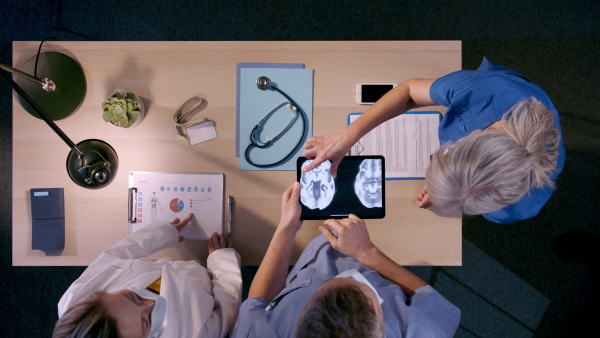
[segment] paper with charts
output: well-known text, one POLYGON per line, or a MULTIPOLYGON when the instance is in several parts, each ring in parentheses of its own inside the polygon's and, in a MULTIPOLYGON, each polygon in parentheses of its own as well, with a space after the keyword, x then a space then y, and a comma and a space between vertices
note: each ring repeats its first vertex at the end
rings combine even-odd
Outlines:
POLYGON ((195 215, 191 222, 181 231, 180 235, 187 239, 194 239, 205 240, 214 232, 223 233, 223 226, 225 181, 223 173, 183 173, 140 171, 131 171, 129 177, 129 221, 128 232, 132 233, 157 220, 171 221, 177 217, 183 220, 191 211, 195 215))
MULTIPOLYGON (((386 160, 386 180, 403 179, 424 179, 430 159, 430 155, 439 148, 438 128, 442 114, 436 111, 410 111, 383 123, 372 130, 360 139, 350 150, 350 155, 383 155, 386 160)), ((361 113, 350 113, 348 117, 347 124, 351 123, 360 117, 361 113)))

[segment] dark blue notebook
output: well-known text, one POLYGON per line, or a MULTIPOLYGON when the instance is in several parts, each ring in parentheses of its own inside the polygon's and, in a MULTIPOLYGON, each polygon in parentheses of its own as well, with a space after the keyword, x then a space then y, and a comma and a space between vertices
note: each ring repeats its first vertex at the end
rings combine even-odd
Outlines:
POLYGON ((32 222, 32 250, 60 250, 64 249, 65 236, 64 203, 64 188, 46 188, 44 189, 30 189, 32 222))

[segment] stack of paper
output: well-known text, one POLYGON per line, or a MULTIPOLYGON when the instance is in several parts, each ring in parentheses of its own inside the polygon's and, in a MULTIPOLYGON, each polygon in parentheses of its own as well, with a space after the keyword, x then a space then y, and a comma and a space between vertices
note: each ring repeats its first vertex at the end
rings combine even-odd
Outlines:
MULTIPOLYGON (((386 179, 424 179, 426 170, 430 160, 430 155, 439 148, 438 128, 442 115, 436 111, 413 111, 405 113, 378 126, 365 135, 351 148, 350 155, 383 155, 386 159, 386 179)), ((359 118, 362 113, 353 113, 348 115, 348 125, 359 118)))

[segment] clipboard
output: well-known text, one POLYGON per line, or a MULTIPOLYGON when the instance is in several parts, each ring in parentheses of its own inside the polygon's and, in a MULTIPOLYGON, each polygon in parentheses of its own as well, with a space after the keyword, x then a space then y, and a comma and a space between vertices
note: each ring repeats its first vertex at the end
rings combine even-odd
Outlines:
POLYGON ((225 177, 223 173, 207 173, 203 172, 193 173, 140 171, 130 171, 129 176, 128 203, 128 234, 132 233, 155 221, 161 220, 169 222, 177 217, 183 220, 190 212, 195 214, 190 222, 179 234, 187 239, 206 240, 214 232, 223 233, 224 219, 225 185, 225 177))

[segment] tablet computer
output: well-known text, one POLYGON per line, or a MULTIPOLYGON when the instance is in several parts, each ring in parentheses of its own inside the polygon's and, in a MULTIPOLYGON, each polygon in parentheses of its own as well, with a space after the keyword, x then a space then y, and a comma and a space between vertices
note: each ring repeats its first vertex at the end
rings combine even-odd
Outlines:
POLYGON ((363 219, 385 218, 385 160, 383 156, 345 156, 339 165, 337 173, 337 178, 333 178, 330 172, 331 162, 327 161, 310 171, 305 173, 300 170, 313 161, 301 156, 297 160, 297 179, 301 185, 300 202, 302 209, 301 219, 306 220, 337 218, 344 218, 352 213, 363 219))

